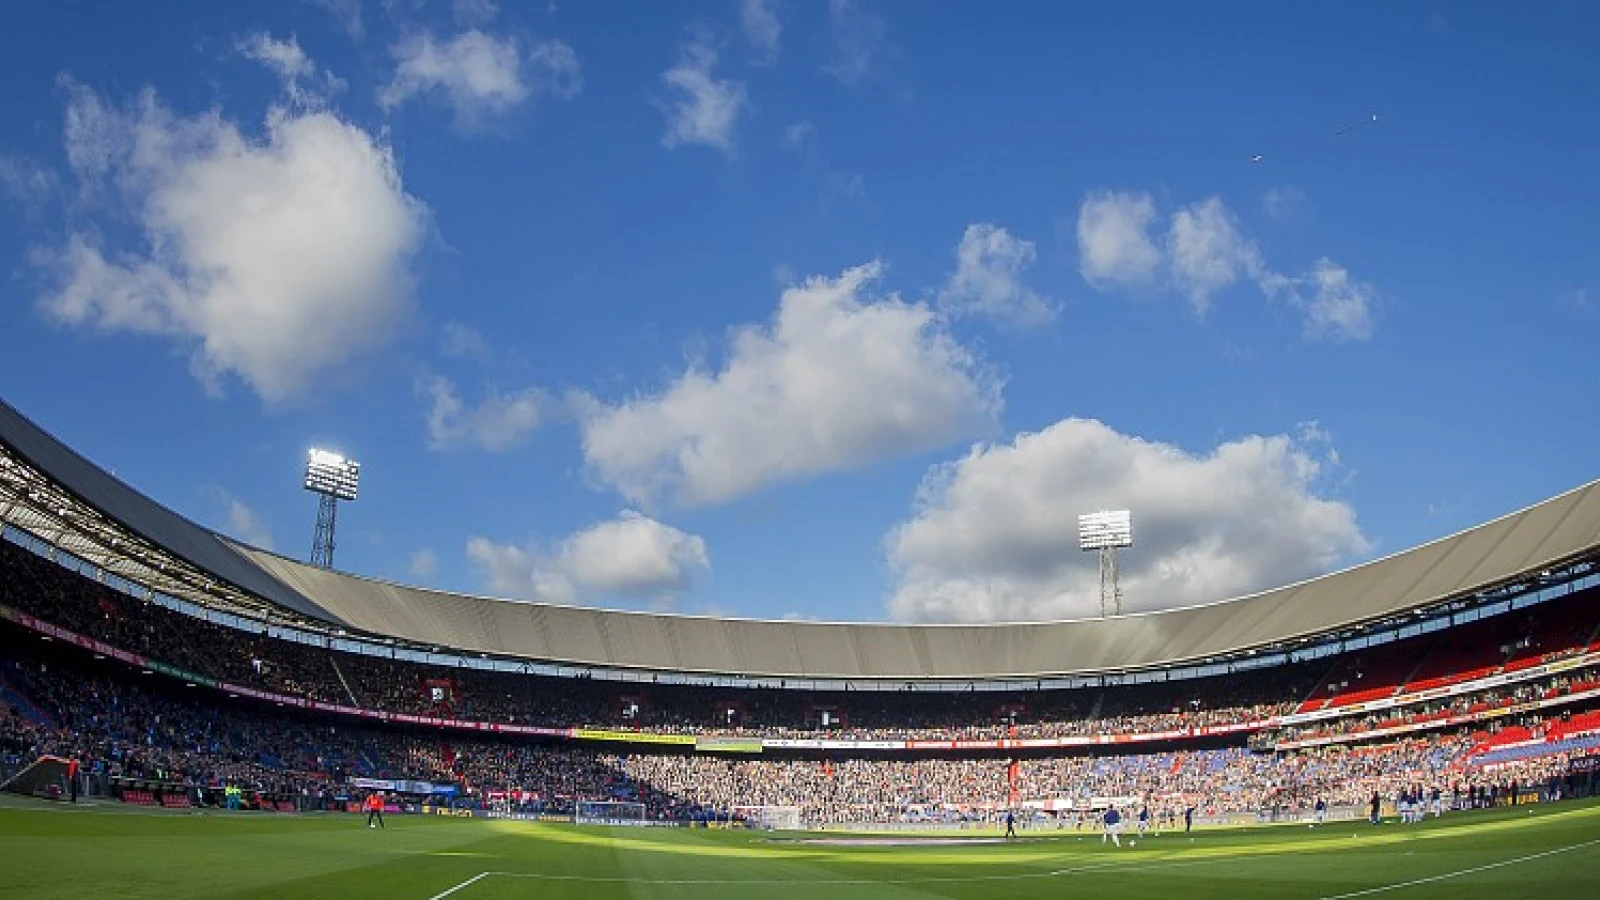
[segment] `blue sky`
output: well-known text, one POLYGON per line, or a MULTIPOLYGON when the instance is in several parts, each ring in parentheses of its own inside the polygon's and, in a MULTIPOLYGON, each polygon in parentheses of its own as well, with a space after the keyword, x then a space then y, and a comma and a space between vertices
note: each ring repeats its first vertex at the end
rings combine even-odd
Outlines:
POLYGON ((864 0, 623 4, 325 0, 274 4, 9 4, 1 11, 0 256, 8 264, 0 343, 4 397, 104 467, 195 520, 304 559, 315 505, 297 486, 307 447, 329 445, 363 461, 363 497, 341 514, 338 566, 361 574, 506 596, 689 612, 835 619, 1010 620, 1093 614, 1097 576, 1073 535, 1077 513, 1131 507, 1137 545, 1122 558, 1130 610, 1214 600, 1337 568, 1461 529, 1593 479, 1599 425, 1582 410, 1600 391, 1591 338, 1599 317, 1596 14, 1582 4, 1360 3, 1313 9, 1272 4, 894 4, 864 0))

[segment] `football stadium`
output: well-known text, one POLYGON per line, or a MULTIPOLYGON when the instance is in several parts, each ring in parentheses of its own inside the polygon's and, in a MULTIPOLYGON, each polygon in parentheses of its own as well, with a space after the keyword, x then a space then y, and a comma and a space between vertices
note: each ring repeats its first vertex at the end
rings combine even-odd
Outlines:
POLYGON ((1600 2, 912 2, 908 0, 166 0, 0 1, 0 6, 0 900, 286 898, 345 900, 1253 900, 1600 899, 1600 417, 1600 264, 1600 2))
POLYGON ((882 896, 1500 897, 1553 889, 1600 890, 1600 802, 1593 801, 1600 758, 1600 481, 1431 543, 1332 574, 1242 598, 1168 611, 1071 621, 986 625, 833 624, 621 612, 459 595, 367 579, 261 550, 190 522, 77 454, 9 406, 0 406, 0 629, 0 823, 5 896, 673 897, 711 894, 882 896))

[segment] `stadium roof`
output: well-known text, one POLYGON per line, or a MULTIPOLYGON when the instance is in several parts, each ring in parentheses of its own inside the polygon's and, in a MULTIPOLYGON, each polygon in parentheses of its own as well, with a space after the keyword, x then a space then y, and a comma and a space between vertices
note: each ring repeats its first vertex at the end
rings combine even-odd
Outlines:
POLYGON ((934 625, 768 621, 616 611, 484 598, 388 583, 318 568, 233 541, 174 513, 101 470, 0 401, 0 517, 111 571, 166 579, 153 586, 202 602, 211 597, 235 597, 212 580, 246 595, 225 605, 270 609, 410 644, 585 667, 812 680, 973 680, 1070 676, 1180 666, 1281 647, 1414 612, 1600 555, 1600 480, 1450 537, 1333 574, 1240 598, 1199 606, 1106 619, 975 625, 934 625))

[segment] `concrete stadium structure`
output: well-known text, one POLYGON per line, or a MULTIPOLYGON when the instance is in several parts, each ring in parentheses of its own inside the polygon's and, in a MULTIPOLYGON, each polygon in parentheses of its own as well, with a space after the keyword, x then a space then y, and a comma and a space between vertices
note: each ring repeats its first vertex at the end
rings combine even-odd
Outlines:
POLYGON ((1104 619, 982 625, 932 625, 771 621, 603 610, 479 597, 390 583, 315 567, 247 545, 189 521, 96 466, 0 401, 0 520, 122 579, 177 599, 258 621, 415 648, 606 671, 684 673, 733 678, 895 684, 1067 678, 1207 666, 1286 655, 1355 634, 1473 607, 1494 598, 1600 574, 1600 480, 1463 532, 1346 570, 1252 595, 1193 607, 1104 619))

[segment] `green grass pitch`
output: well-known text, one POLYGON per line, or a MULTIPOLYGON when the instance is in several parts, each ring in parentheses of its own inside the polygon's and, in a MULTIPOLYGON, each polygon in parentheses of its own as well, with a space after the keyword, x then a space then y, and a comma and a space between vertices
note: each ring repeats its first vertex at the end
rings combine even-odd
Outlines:
POLYGON ((802 900, 861 898, 1159 898, 1171 900, 1266 898, 1427 898, 1600 897, 1600 802, 1452 815, 1420 826, 1355 823, 1234 829, 1146 838, 1120 850, 1101 844, 1099 837, 1046 831, 1007 845, 841 846, 812 843, 813 836, 679 829, 605 828, 480 820, 390 816, 387 830, 368 830, 356 816, 99 810, 11 801, 0 807, 0 897, 238 898, 253 897, 491 900, 495 898, 796 898, 802 900))

